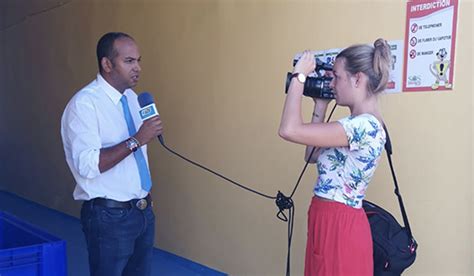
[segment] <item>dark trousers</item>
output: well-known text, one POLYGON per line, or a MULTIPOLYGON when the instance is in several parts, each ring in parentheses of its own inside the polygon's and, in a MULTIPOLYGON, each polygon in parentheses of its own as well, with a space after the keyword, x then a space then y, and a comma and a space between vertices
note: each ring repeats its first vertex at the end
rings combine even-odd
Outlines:
POLYGON ((151 275, 151 264, 154 240, 155 222, 155 217, 150 205, 142 211, 135 207, 123 208, 111 208, 98 205, 91 201, 85 201, 82 206, 81 213, 81 221, 87 244, 89 257, 90 276, 147 276, 151 275))

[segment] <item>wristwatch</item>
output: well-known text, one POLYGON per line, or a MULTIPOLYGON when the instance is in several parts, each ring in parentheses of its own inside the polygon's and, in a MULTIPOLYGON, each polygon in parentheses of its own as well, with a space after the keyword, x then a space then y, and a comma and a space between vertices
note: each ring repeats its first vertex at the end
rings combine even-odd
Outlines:
POLYGON ((295 73, 291 75, 291 80, 294 77, 296 77, 299 82, 303 84, 304 84, 306 80, 306 76, 302 73, 295 73))
POLYGON ((138 151, 137 150, 140 146, 140 144, 137 139, 132 136, 125 141, 126 143, 127 148, 132 152, 138 151))

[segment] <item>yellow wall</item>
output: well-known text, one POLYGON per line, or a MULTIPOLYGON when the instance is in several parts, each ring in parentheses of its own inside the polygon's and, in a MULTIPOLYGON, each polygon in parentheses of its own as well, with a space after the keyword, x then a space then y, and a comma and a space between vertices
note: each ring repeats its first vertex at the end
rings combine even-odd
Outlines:
MULTIPOLYGON (((289 194, 303 165, 303 147, 285 142, 278 137, 277 130, 284 98, 284 79, 294 53, 309 48, 318 50, 372 42, 379 37, 394 40, 404 39, 405 1, 183 1, 118 1, 2 0, 3 13, 0 52, 0 86, 1 182, 9 190, 51 207, 78 216, 79 203, 72 201, 73 180, 65 163, 59 132, 62 109, 73 94, 96 75, 95 45, 98 38, 107 31, 125 31, 133 36, 141 47, 143 75, 137 92, 146 90, 153 93, 165 125, 165 143, 181 153, 263 193, 275 195, 277 190, 289 194)), ((474 2, 460 0, 454 90, 449 92, 415 93, 382 96, 381 104, 395 149, 393 159, 413 230, 420 245, 416 263, 404 275, 473 275, 473 219, 473 115, 472 56, 474 2)), ((275 218, 277 210, 273 202, 241 190, 168 154, 157 142, 149 147, 153 178, 156 184, 153 191, 157 216, 157 246, 163 249, 234 275, 282 275, 285 268, 287 226, 275 218)), ((310 167, 295 196, 296 216, 292 250, 292 273, 302 275, 306 234, 306 213, 315 176, 315 167, 310 167)), ((387 164, 384 159, 369 189, 369 199, 381 204, 400 217, 387 164)), ((311 100, 304 99, 306 117, 310 117, 311 100)), ((348 113, 341 108, 333 115, 337 118, 348 113)))

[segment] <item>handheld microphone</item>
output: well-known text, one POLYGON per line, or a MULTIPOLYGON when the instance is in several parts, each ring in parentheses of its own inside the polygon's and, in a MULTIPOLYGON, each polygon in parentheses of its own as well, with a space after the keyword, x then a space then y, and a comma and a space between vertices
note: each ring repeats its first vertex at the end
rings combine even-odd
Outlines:
MULTIPOLYGON (((150 93, 146 92, 144 92, 139 95, 138 96, 138 101, 141 109, 140 109, 139 113, 142 120, 143 121, 159 115, 158 111, 154 102, 153 97, 150 93)), ((162 145, 164 143, 162 135, 158 135, 158 139, 162 145)))

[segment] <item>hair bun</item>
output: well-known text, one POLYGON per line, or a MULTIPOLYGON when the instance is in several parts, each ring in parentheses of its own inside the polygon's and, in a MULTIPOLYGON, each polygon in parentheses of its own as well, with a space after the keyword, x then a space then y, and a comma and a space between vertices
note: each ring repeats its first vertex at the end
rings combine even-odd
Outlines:
POLYGON ((375 64, 379 63, 378 62, 379 57, 380 58, 387 59, 389 63, 391 58, 391 53, 390 46, 386 40, 382 38, 379 38, 374 42, 374 67, 376 67, 375 64))
POLYGON ((373 69, 379 81, 379 83, 374 90, 374 92, 380 92, 384 90, 388 81, 390 72, 391 55, 390 47, 385 39, 379 38, 374 42, 373 69))
POLYGON ((388 47, 388 45, 387 41, 381 38, 377 39, 374 43, 374 47, 376 48, 383 47, 388 47))

